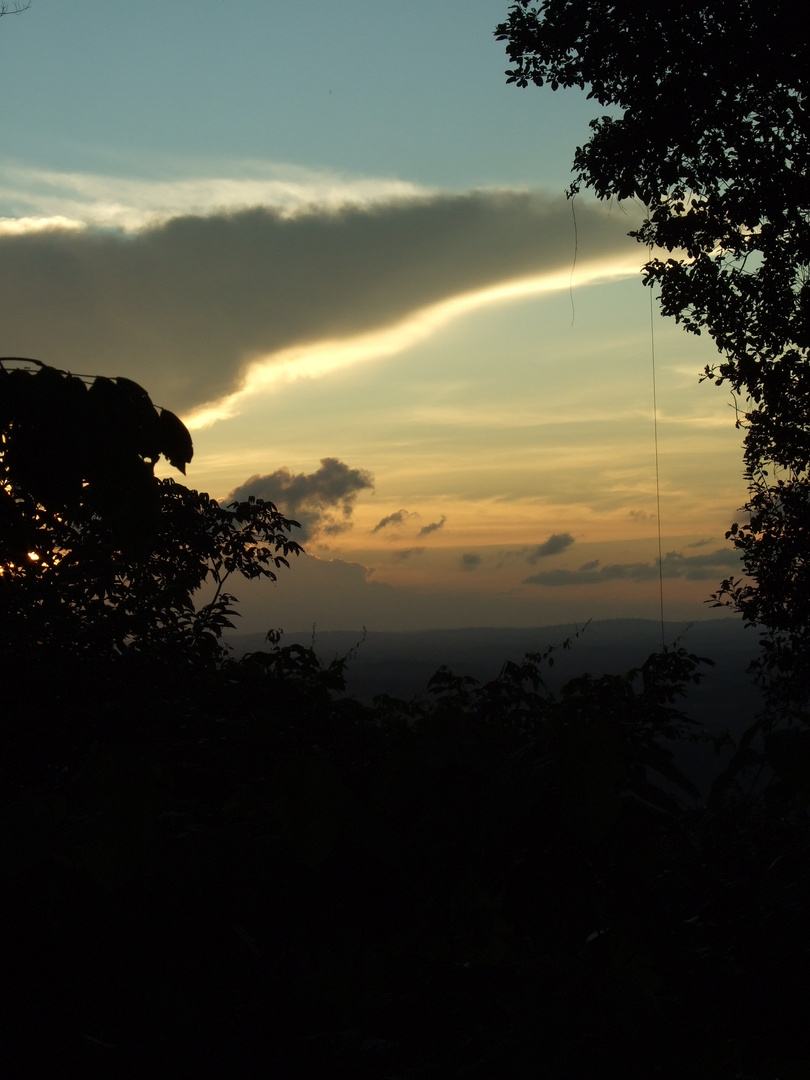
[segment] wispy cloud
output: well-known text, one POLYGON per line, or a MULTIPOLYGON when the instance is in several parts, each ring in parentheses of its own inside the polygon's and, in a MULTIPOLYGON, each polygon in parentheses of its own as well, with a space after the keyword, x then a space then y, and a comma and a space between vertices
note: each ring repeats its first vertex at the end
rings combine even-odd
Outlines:
POLYGON ((75 227, 111 228, 134 232, 181 215, 203 215, 263 206, 287 218, 315 210, 333 212, 352 207, 366 207, 427 194, 430 190, 406 181, 303 168, 289 164, 245 161, 199 162, 196 167, 163 159, 155 162, 155 175, 123 176, 39 169, 13 164, 0 170, 0 204, 7 219, 23 219, 31 229, 38 220, 69 222, 75 227))
POLYGON ((370 531, 373 533, 377 533, 384 529, 391 527, 398 527, 404 524, 406 520, 414 515, 405 509, 401 509, 382 518, 370 531))
POLYGON ((59 215, 40 217, 0 218, 0 236, 18 236, 63 230, 74 232, 82 232, 87 227, 80 221, 59 215))
POLYGON ((412 557, 423 553, 425 549, 420 546, 400 550, 394 553, 394 560, 402 562, 409 560, 412 557))
POLYGON ((320 534, 333 535, 347 531, 352 525, 351 519, 357 496, 361 491, 373 489, 373 477, 364 469, 351 468, 336 458, 323 458, 319 469, 312 473, 293 474, 283 467, 270 474, 252 476, 228 495, 224 503, 246 500, 250 495, 273 503, 287 516, 301 522, 303 539, 309 539, 320 534))
POLYGON ((446 515, 442 515, 441 519, 437 522, 433 522, 421 527, 417 535, 420 536, 426 536, 443 528, 446 522, 446 515))

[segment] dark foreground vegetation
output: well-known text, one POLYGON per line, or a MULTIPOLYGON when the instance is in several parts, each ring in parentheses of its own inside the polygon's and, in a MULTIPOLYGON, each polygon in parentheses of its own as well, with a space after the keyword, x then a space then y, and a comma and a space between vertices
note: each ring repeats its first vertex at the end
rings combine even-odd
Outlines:
POLYGON ((554 652, 509 664, 486 686, 440 670, 424 699, 406 702, 380 696, 371 707, 341 696, 344 662, 321 666, 310 649, 270 641, 266 650, 231 661, 224 653, 183 665, 133 653, 97 662, 60 648, 4 655, 2 881, 4 1057, 23 1075, 423 1078, 475 1077, 804 1078, 808 1075, 808 868, 810 772, 805 731, 773 733, 742 753, 702 806, 671 762, 672 741, 702 736, 678 711, 678 693, 700 674, 701 660, 674 648, 625 676, 578 677, 553 697, 541 681, 554 652), (770 765, 770 780, 755 786, 751 766, 770 765))
POLYGON ((683 692, 699 678, 705 661, 674 645, 625 675, 578 676, 552 694, 544 682, 555 650, 510 662, 487 684, 440 668, 422 697, 404 701, 383 694, 367 705, 343 693, 347 657, 322 665, 311 649, 270 635, 265 648, 235 659, 221 642, 237 601, 228 589, 237 577, 273 577, 297 552, 290 521, 259 499, 222 507, 206 495, 153 476, 160 455, 183 470, 193 451, 184 426, 129 379, 82 379, 26 360, 0 360, 0 648, 3 666, 0 843, 0 949, 4 1060, 16 1075, 407 1078, 636 1077, 778 1080, 808 1075, 808 732, 765 712, 745 733, 705 802, 673 762, 678 744, 704 735, 679 709, 683 692))

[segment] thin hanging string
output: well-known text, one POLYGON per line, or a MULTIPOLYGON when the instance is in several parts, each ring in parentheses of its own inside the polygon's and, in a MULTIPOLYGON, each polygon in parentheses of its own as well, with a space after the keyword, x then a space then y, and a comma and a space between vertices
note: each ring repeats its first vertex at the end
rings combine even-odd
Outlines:
POLYGON ((657 402, 656 378, 655 338, 654 329, 654 311, 653 290, 650 286, 650 330, 653 406, 656 496, 657 520, 659 592, 662 652, 666 652, 664 620, 663 561, 662 550, 659 456, 657 402))
POLYGON ((570 198, 572 213, 574 232, 574 251, 569 284, 569 290, 572 314, 571 324, 573 327, 575 315, 574 295, 573 284, 578 252, 578 232, 574 201, 575 196, 572 194, 570 198))

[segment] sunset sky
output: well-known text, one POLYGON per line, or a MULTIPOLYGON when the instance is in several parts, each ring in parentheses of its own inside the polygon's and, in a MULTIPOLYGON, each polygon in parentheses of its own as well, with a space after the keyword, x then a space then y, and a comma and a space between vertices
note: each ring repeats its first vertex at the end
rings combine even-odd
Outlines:
POLYGON ((746 496, 732 402, 725 390, 697 380, 717 351, 652 312, 638 271, 646 253, 628 236, 641 208, 565 199, 572 155, 599 109, 581 93, 507 87, 505 52, 492 30, 507 15, 507 0, 309 0, 141 0, 135 5, 96 0, 34 0, 27 12, 0 19, 0 75, 4 103, 0 165, 0 356, 29 356, 81 374, 128 375, 192 426, 196 450, 187 483, 220 499, 254 493, 301 521, 306 552, 274 587, 242 588, 244 628, 403 629, 475 626, 528 626, 619 616, 658 617, 652 355, 656 358, 665 613, 672 620, 718 615, 703 602, 739 566, 723 535, 746 496))

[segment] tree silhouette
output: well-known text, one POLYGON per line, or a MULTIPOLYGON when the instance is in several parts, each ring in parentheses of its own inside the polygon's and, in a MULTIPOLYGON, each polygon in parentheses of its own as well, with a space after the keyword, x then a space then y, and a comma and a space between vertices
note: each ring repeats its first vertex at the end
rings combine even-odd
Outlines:
POLYGON ((300 546, 288 535, 296 523, 283 517, 272 503, 250 499, 224 508, 207 495, 153 475, 161 455, 183 473, 193 454, 191 436, 175 414, 154 406, 145 390, 128 378, 82 378, 33 361, 0 359, 0 629, 6 648, 23 655, 42 647, 100 659, 137 653, 182 663, 217 655, 219 635, 230 623, 235 598, 224 588, 231 575, 270 578, 300 546), (198 610, 194 597, 207 582, 212 595, 198 610))
POLYGON ((741 398, 736 422, 744 431, 744 460, 750 495, 742 518, 726 533, 740 552, 750 581, 728 579, 713 600, 730 605, 763 631, 764 652, 757 668, 775 702, 792 713, 805 709, 810 668, 810 574, 807 558, 810 542, 810 425, 810 208, 805 181, 810 167, 808 28, 795 20, 787 4, 760 0, 690 2, 669 6, 595 0, 516 0, 497 32, 513 65, 506 78, 519 86, 578 87, 611 113, 592 120, 590 140, 575 151, 571 195, 588 186, 600 199, 639 199, 647 214, 635 238, 650 249, 644 281, 659 290, 662 311, 696 334, 708 331, 723 358, 703 374, 741 398), (670 253, 668 258, 653 257, 655 247, 670 253))

